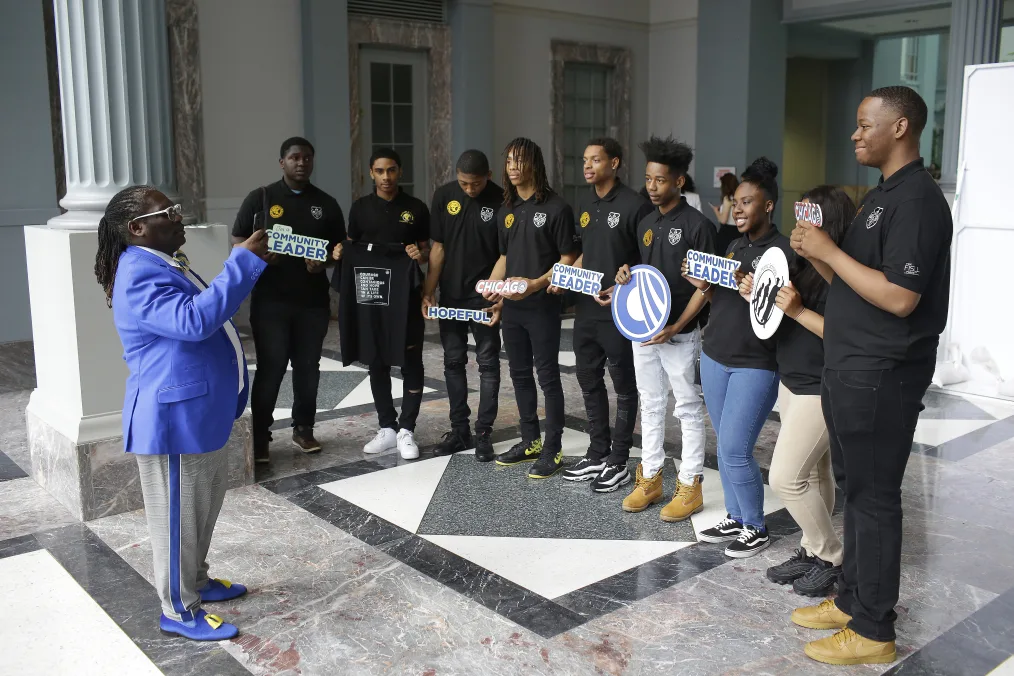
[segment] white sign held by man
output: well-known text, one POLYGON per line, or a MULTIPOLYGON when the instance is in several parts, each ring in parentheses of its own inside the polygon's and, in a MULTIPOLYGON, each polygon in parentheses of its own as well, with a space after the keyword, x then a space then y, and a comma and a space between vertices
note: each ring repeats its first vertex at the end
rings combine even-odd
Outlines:
POLYGON ((557 262, 552 268, 551 285, 564 289, 588 295, 598 296, 602 289, 602 273, 562 264, 557 262))
POLYGON ((291 227, 283 224, 275 224, 272 229, 266 231, 268 239, 268 252, 324 262, 328 260, 328 240, 294 234, 291 227))
POLYGON ((720 256, 689 249, 687 253, 687 275, 696 279, 700 279, 713 284, 736 290, 738 285, 735 279, 735 273, 740 266, 740 262, 720 256))

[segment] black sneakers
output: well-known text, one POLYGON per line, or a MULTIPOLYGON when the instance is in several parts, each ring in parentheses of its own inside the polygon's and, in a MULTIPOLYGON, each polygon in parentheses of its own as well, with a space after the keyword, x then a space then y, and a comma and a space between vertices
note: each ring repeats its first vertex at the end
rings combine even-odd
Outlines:
POLYGON ((743 524, 733 519, 729 515, 714 527, 702 531, 698 536, 698 540, 709 543, 719 543, 734 540, 739 537, 743 528, 743 524))
POLYGON ((593 479, 606 468, 606 463, 602 460, 594 460, 586 456, 573 465, 567 468, 563 473, 562 478, 569 481, 588 481, 593 479))
POLYGON ((563 452, 560 450, 555 453, 548 451, 541 453, 540 457, 528 472, 528 478, 541 479, 549 478, 562 468, 562 464, 563 452))
POLYGON ((725 553, 728 556, 734 558, 745 558, 752 557, 770 545, 770 538, 766 528, 760 529, 750 525, 743 525, 740 535, 726 548, 725 553))
POLYGON ((453 430, 444 434, 442 441, 437 444, 434 449, 435 456, 442 456, 454 454, 472 448, 473 443, 471 435, 468 430, 461 432, 453 430))
POLYGON ((522 441, 514 445, 507 451, 496 457, 496 464, 502 466, 509 466, 518 464, 524 462, 531 462, 539 459, 542 451, 542 439, 537 439, 533 441, 522 441))
POLYGON ((771 581, 782 585, 791 583, 805 575, 813 566, 816 559, 808 554, 804 549, 798 548, 788 560, 780 564, 768 568, 766 572, 766 577, 771 581))
POLYGON ((266 464, 270 463, 269 444, 267 440, 262 441, 264 442, 259 441, 254 443, 254 459, 256 464, 266 464))
POLYGON ((487 430, 488 431, 478 432, 476 436, 475 455, 476 462, 491 462, 494 458, 494 450, 493 445, 490 439, 491 432, 487 430))
POLYGON ((612 492, 629 483, 632 479, 628 470, 625 464, 608 464, 594 480, 591 487, 594 492, 605 493, 612 492))
POLYGON ((796 594, 811 597, 820 597, 827 596, 833 591, 837 578, 841 572, 841 568, 814 556, 813 563, 807 572, 793 582, 793 589, 796 594))

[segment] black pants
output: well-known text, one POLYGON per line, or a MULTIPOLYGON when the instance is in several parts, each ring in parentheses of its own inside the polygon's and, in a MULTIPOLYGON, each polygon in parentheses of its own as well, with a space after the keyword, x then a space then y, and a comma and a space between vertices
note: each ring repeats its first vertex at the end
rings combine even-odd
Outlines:
POLYGON ((574 329, 574 349, 577 367, 577 379, 582 391, 588 418, 588 432, 591 439, 587 456, 599 462, 605 457, 610 464, 625 464, 629 458, 638 406, 638 397, 631 341, 622 336, 611 321, 582 318, 578 315, 574 329), (617 399, 614 437, 611 437, 609 422, 609 402, 604 377, 607 364, 617 399))
POLYGON ((440 320, 440 337, 444 352, 444 373, 450 407, 450 420, 453 430, 464 436, 469 433, 471 412, 468 403, 468 393, 465 367, 467 363, 467 338, 470 330, 476 344, 476 356, 480 377, 480 391, 479 408, 475 429, 476 433, 491 432, 497 415, 500 380, 500 358, 501 340, 499 327, 491 327, 474 321, 468 322, 448 320, 440 320))
POLYGON ((268 442, 280 385, 291 361, 293 398, 292 413, 293 427, 313 427, 315 420, 320 372, 319 366, 323 343, 329 327, 330 312, 328 307, 304 307, 276 301, 255 300, 251 304, 250 319, 256 354, 256 368, 251 391, 252 429, 255 444, 268 442))
POLYGON ((561 449, 564 424, 565 407, 559 367, 559 354, 561 331, 560 306, 556 301, 530 307, 514 305, 513 301, 506 301, 502 316, 503 341, 508 355, 509 369, 518 405, 523 440, 530 442, 540 438, 537 394, 533 372, 534 367, 545 401, 547 427, 544 448, 552 454, 561 449))
POLYGON ((405 350, 404 361, 401 367, 403 383, 402 408, 400 419, 393 403, 390 366, 381 362, 375 362, 369 366, 370 385, 381 428, 402 429, 414 431, 421 405, 424 375, 422 355, 424 332, 424 320, 421 314, 421 298, 414 294, 409 301, 409 315, 406 327, 405 350))
POLYGON ((833 467, 837 483, 845 495, 844 520, 844 556, 836 603, 842 611, 853 616, 848 626, 859 635, 878 641, 894 641, 895 606, 899 597, 902 533, 901 487, 923 398, 932 378, 933 365, 929 363, 876 371, 837 371, 825 368, 822 386, 822 407, 830 438, 833 467))

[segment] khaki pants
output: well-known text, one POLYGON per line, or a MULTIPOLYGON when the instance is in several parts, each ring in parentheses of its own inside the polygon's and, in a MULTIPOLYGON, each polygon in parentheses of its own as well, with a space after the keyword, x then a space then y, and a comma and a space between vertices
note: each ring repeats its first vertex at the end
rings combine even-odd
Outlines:
POLYGON ((820 395, 795 395, 780 382, 778 397, 778 407, 781 420, 781 427, 774 451, 769 477, 770 485, 803 531, 801 545, 809 554, 836 565, 841 565, 843 556, 842 544, 834 530, 830 518, 835 502, 835 486, 831 463, 829 437, 824 420, 820 395))

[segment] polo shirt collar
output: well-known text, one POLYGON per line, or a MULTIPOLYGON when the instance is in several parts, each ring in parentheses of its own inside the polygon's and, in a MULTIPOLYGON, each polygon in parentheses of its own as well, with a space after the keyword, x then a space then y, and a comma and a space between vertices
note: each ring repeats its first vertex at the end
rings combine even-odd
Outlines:
POLYGON ((297 192, 290 187, 283 178, 279 181, 279 185, 289 194, 293 196, 297 196, 304 195, 311 191, 313 187, 311 183, 307 183, 306 187, 301 190, 297 192))
POLYGON ((744 237, 747 237, 747 243, 757 246, 761 246, 769 243, 779 237, 781 233, 776 225, 772 222, 772 228, 766 235, 751 242, 746 234, 744 237))
POLYGON ((404 193, 401 187, 398 186, 397 192, 390 202, 385 199, 380 197, 375 186, 372 192, 375 199, 386 204, 397 204, 404 199, 404 193))
POLYGON ((894 173, 891 177, 886 180, 881 176, 878 186, 884 191, 890 191, 902 183, 910 176, 923 169, 924 169, 924 161, 922 157, 906 165, 894 173))
POLYGON ((512 201, 512 207, 516 207, 528 202, 536 203, 537 193, 533 193, 531 197, 527 200, 523 199, 519 196, 516 196, 512 201))
POLYGON ((605 201, 612 202, 623 186, 622 182, 618 179, 616 179, 612 188, 604 197, 599 197, 594 185, 588 187, 590 188, 592 195, 592 202, 605 201))
POLYGON ((675 221, 686 208, 690 208, 685 196, 681 195, 680 200, 677 205, 665 214, 662 214, 656 207, 656 214, 658 214, 658 220, 668 220, 675 221))

